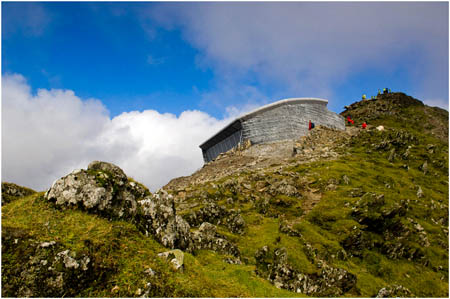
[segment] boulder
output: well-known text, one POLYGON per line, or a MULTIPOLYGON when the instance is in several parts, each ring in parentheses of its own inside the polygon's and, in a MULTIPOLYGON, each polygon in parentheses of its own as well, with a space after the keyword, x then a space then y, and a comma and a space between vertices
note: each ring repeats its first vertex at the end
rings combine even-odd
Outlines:
POLYGON ((226 224, 229 230, 234 233, 243 234, 245 230, 246 225, 245 221, 239 212, 240 211, 236 211, 232 210, 226 220, 226 224))
POLYGON ((127 220, 135 224, 139 230, 147 235, 151 234, 163 245, 169 248, 175 248, 186 249, 190 247, 190 225, 180 216, 176 215, 173 197, 163 190, 153 195, 143 186, 127 178, 125 174, 118 166, 104 162, 95 161, 90 163, 87 170, 76 170, 64 177, 56 181, 44 196, 48 200, 54 202, 59 208, 74 208, 84 210, 112 220, 117 219, 127 220))
POLYGON ((213 202, 207 202, 203 207, 196 211, 192 211, 185 215, 185 219, 190 225, 195 227, 200 225, 204 222, 207 222, 215 224, 219 224, 230 214, 225 207, 217 204, 213 202))
POLYGON ((288 263, 288 255, 285 248, 278 248, 271 250, 268 246, 264 246, 255 253, 257 269, 257 273, 271 282, 278 288, 281 288, 315 297, 333 297, 342 296, 356 285, 356 276, 343 269, 335 268, 326 264, 322 264, 320 273, 309 274, 300 272, 288 263))
POLYGON ((30 195, 35 193, 37 192, 33 190, 28 188, 17 185, 13 183, 2 182, 1 187, 1 204, 3 205, 12 201, 16 199, 30 195))
POLYGON ((422 198, 424 196, 423 191, 421 187, 422 186, 418 186, 418 190, 416 194, 418 198, 422 198))
POLYGON ((171 263, 173 267, 176 271, 183 271, 184 265, 184 254, 181 250, 177 249, 173 250, 172 250, 164 252, 158 254, 159 257, 163 258, 171 263))
POLYGON ((380 289, 376 296, 376 298, 383 298, 402 297, 410 297, 408 298, 414 297, 410 290, 400 285, 391 285, 380 289))
POLYGON ((117 166, 113 164, 105 162, 99 161, 92 161, 88 166, 88 170, 100 171, 105 173, 110 174, 117 183, 117 184, 122 185, 126 183, 127 181, 127 177, 123 170, 117 166))
POLYGON ((115 271, 116 269, 107 268, 105 265, 101 266, 95 263, 90 255, 65 248, 61 243, 53 241, 40 242, 32 237, 28 232, 20 229, 6 227, 2 229, 2 254, 11 258, 6 259, 2 259, 2 297, 75 297, 83 290, 91 287, 98 283, 103 281, 105 277, 99 271, 115 271))
POLYGON ((80 209, 103 216, 109 219, 131 219, 137 214, 137 200, 141 199, 150 194, 149 190, 138 184, 128 180, 127 177, 120 168, 110 163, 94 161, 90 163, 87 170, 79 169, 54 182, 51 188, 45 193, 44 197, 48 200, 53 202, 58 206, 62 208, 75 208, 80 209))
POLYGON ((135 222, 139 229, 146 234, 152 234, 163 246, 170 248, 189 249, 191 241, 190 225, 180 216, 176 214, 175 206, 173 197, 163 190, 162 190, 142 200, 138 201, 140 214, 139 213, 135 222))
POLYGON ((192 233, 192 243, 193 249, 207 249, 215 251, 220 253, 227 254, 235 257, 239 257, 240 253, 237 247, 226 239, 225 237, 221 235, 216 232, 216 226, 210 223, 205 222, 199 227, 198 231, 192 233))

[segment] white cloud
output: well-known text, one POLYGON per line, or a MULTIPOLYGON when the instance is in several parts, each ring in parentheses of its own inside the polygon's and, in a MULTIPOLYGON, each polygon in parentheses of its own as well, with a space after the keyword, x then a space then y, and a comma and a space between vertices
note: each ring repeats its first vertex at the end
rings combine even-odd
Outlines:
POLYGON ((3 76, 2 89, 2 180, 13 182, 40 190, 48 188, 54 180, 65 175, 76 168, 86 168, 90 161, 99 160, 111 162, 119 166, 129 175, 154 190, 164 185, 172 178, 190 174, 203 165, 203 161, 199 145, 232 119, 228 118, 219 120, 199 111, 186 111, 177 116, 168 113, 162 114, 153 110, 126 112, 112 119, 108 118, 108 112, 98 99, 82 100, 69 90, 38 90, 37 94, 33 96, 24 76, 7 74, 3 76))
POLYGON ((217 90, 228 89, 224 85, 238 87, 232 89, 239 93, 239 86, 255 85, 272 98, 281 98, 288 95, 332 98, 333 90, 351 76, 369 69, 381 74, 392 75, 399 71, 407 73, 412 83, 424 97, 445 97, 448 92, 448 3, 395 3, 383 2, 313 3, 307 2, 267 3, 184 3, 180 4, 166 3, 147 12, 147 16, 157 21, 168 29, 180 29, 185 39, 199 51, 198 62, 200 66, 212 69, 216 75, 217 90), (264 86, 271 86, 273 90, 284 90, 285 94, 274 94, 269 90, 264 90, 264 86))

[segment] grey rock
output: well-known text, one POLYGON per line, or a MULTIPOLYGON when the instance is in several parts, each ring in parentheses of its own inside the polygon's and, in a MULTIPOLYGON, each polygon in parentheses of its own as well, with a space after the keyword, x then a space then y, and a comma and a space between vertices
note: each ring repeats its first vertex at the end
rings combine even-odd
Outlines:
POLYGON ((229 216, 228 216, 226 220, 226 224, 229 230, 234 233, 243 234, 245 230, 246 224, 244 219, 239 212, 233 211, 232 210, 229 216))
POLYGON ((217 233, 216 226, 210 223, 205 222, 200 226, 199 230, 191 234, 192 245, 194 250, 203 249, 207 249, 212 250, 217 252, 231 255, 235 257, 239 257, 240 253, 237 247, 229 241, 223 236, 217 233))
POLYGON ((151 268, 149 268, 145 270, 144 273, 150 276, 154 276, 156 275, 155 271, 151 268))
MULTIPOLYGON (((16 250, 14 245, 14 239, 17 238, 17 234, 21 234, 21 241, 27 243, 27 250, 22 258, 22 262, 14 264, 12 271, 2 273, 4 281, 2 285, 2 297, 74 297, 83 290, 90 287, 95 283, 99 282, 99 274, 93 266, 89 256, 80 253, 78 258, 77 253, 66 248, 56 242, 38 242, 22 231, 6 228, 2 233, 2 252, 5 254, 10 254, 16 250)), ((1 262, 8 263, 6 260, 1 262)))
POLYGON ((55 241, 51 241, 49 242, 44 242, 40 244, 40 247, 44 248, 47 247, 55 245, 56 243, 55 241))
POLYGON ((127 181, 127 177, 121 168, 111 163, 104 162, 98 161, 92 161, 88 166, 88 170, 95 170, 104 172, 108 174, 112 175, 113 179, 121 186, 125 184, 127 181))
POLYGON ((65 267, 68 268, 72 268, 77 269, 80 265, 76 259, 71 256, 70 255, 70 250, 66 250, 57 254, 57 259, 58 261, 60 257, 62 259, 65 267))
POLYGON ((342 178, 342 179, 344 182, 344 183, 348 185, 350 181, 347 175, 343 175, 342 178))
POLYGON ((420 168, 420 170, 422 170, 424 174, 427 174, 428 172, 428 164, 426 160, 420 168))
POLYGON ((153 194, 139 184, 128 180, 124 172, 118 167, 110 163, 95 161, 90 163, 87 170, 76 170, 55 182, 45 195, 45 198, 62 208, 80 208, 110 219, 121 219, 131 221, 145 234, 151 234, 163 245, 169 248, 189 249, 190 245, 190 225, 181 217, 176 214, 173 197, 163 190, 153 194))
POLYGON ((380 298, 399 297, 414 297, 410 290, 400 285, 390 285, 379 290, 376 296, 376 298, 380 298))
POLYGON ((63 208, 79 208, 105 216, 110 219, 123 218, 128 219, 133 217, 136 213, 136 200, 140 197, 146 195, 146 190, 139 186, 130 184, 121 170, 117 166, 103 162, 92 162, 89 170, 76 170, 64 177, 54 182, 52 186, 46 193, 44 197, 48 200, 63 208))
POLYGON ((1 194, 2 192, 1 201, 2 205, 3 205, 12 201, 13 200, 18 198, 27 196, 35 193, 35 191, 31 189, 24 187, 18 185, 13 183, 2 182, 1 187, 1 194))
POLYGON ((418 186, 417 196, 418 198, 422 198, 424 196, 421 186, 418 186))
POLYGON ((291 266, 288 262, 288 256, 285 248, 279 248, 272 250, 267 246, 264 246, 255 253, 255 257, 257 264, 257 273, 272 282, 276 287, 286 289, 295 292, 317 297, 333 297, 340 296, 352 288, 356 285, 356 276, 343 269, 334 268, 322 262, 321 271, 317 274, 308 274, 302 273, 291 266))
POLYGON ((395 148, 392 148, 389 154, 388 160, 389 162, 393 162, 393 161, 395 157, 395 148))
POLYGON ((190 246, 190 225, 180 216, 176 214, 175 206, 173 197, 161 189, 159 192, 138 202, 141 212, 140 217, 139 226, 146 234, 151 233, 163 246, 170 248, 188 249, 190 246))
POLYGON ((329 184, 326 188, 327 191, 335 191, 337 188, 338 187, 334 184, 329 184))
POLYGON ((163 258, 168 261, 173 265, 174 269, 178 271, 182 271, 184 267, 184 254, 181 250, 177 249, 173 250, 164 252, 158 254, 159 257, 163 258))

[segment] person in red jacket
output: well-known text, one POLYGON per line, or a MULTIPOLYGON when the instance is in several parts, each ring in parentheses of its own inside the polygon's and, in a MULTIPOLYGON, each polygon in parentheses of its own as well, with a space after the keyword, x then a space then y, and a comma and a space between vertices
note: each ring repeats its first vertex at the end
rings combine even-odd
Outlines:
POLYGON ((354 122, 350 117, 350 116, 347 117, 347 121, 350 125, 350 123, 353 124, 354 124, 354 122))
POLYGON ((312 120, 309 120, 309 129, 307 130, 310 130, 314 128, 315 126, 315 124, 310 121, 312 120))
POLYGON ((365 121, 362 125, 362 129, 366 129, 367 125, 365 121))

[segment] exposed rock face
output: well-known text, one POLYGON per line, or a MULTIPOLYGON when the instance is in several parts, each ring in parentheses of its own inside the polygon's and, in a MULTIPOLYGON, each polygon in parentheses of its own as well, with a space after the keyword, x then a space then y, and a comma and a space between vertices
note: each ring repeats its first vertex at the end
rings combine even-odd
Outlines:
POLYGON ((231 255, 236 257, 240 257, 240 253, 237 247, 230 242, 223 236, 216 232, 216 226, 210 223, 204 222, 196 232, 192 233, 192 240, 194 249, 209 249, 218 252, 231 255))
POLYGON ((218 225, 221 224, 225 224, 229 230, 233 233, 243 234, 245 230, 246 225, 245 221, 241 215, 239 209, 238 211, 232 210, 228 210, 223 206, 217 204, 213 202, 208 202, 205 206, 200 209, 196 211, 192 211, 188 213, 184 216, 187 221, 191 226, 196 227, 206 222, 218 225))
POLYGON ((54 202, 58 206, 64 208, 79 208, 105 217, 109 219, 122 219, 130 221, 136 225, 139 230, 147 235, 150 234, 165 247, 190 251, 191 252, 197 249, 209 249, 239 257, 239 250, 223 236, 217 234, 215 226, 204 220, 210 220, 220 224, 222 218, 229 216, 226 223, 232 231, 242 233, 245 227, 245 222, 239 212, 230 212, 214 203, 207 204, 205 208, 190 216, 189 220, 195 224, 199 221, 204 222, 196 233, 191 233, 189 223, 177 214, 173 197, 163 190, 153 194, 137 183, 130 181, 120 168, 110 163, 96 161, 89 164, 88 170, 76 170, 55 182, 45 195, 46 199, 54 202))
POLYGON ((17 185, 13 183, 2 182, 1 189, 2 187, 2 197, 1 201, 2 205, 3 205, 12 201, 15 199, 33 194, 35 193, 35 191, 31 189, 17 185))
POLYGON ((226 224, 229 230, 233 233, 244 234, 246 225, 245 221, 239 212, 240 211, 236 211, 232 210, 226 220, 226 224))
POLYGON ((55 182, 45 195, 45 198, 63 208, 77 208, 100 215, 109 219, 123 219, 133 222, 145 234, 151 233, 165 247, 187 249, 190 243, 190 225, 176 214, 172 197, 163 191, 153 195, 145 188, 136 182, 130 181, 120 168, 110 163, 95 161, 90 163, 87 170, 76 170, 55 182))
POLYGON ((376 298, 383 298, 402 297, 414 297, 410 290, 400 285, 392 285, 387 287, 386 287, 379 290, 378 295, 377 293, 376 298))
POLYGON ((202 208, 196 211, 192 211, 192 212, 186 215, 186 220, 193 226, 200 226, 203 222, 207 222, 216 224, 221 223, 224 217, 228 216, 228 211, 224 207, 217 204, 213 202, 209 202, 202 208))
POLYGON ((172 196, 168 194, 164 191, 160 191, 152 196, 149 196, 138 202, 141 211, 138 215, 136 221, 138 228, 146 234, 151 233, 163 246, 170 248, 188 249, 190 246, 190 226, 182 217, 176 214, 174 203, 172 196))
POLYGON ((181 250, 177 249, 169 251, 168 251, 158 254, 159 257, 163 258, 168 261, 170 261, 175 270, 180 271, 182 271, 184 266, 184 254, 181 250))
POLYGON ((276 287, 313 296, 324 297, 331 297, 340 296, 355 286, 356 282, 356 276, 343 269, 336 268, 323 264, 320 271, 312 274, 302 273, 293 268, 288 262, 288 256, 285 248, 279 248, 272 251, 268 246, 264 246, 256 252, 255 256, 257 263, 258 273, 273 283, 276 287))
POLYGON ((73 297, 80 293, 80 291, 87 288, 102 279, 98 270, 89 256, 85 254, 80 254, 71 250, 63 248, 60 244, 54 241, 46 242, 39 242, 33 239, 23 230, 7 228, 2 231, 2 254, 10 256, 14 255, 26 262, 9 264, 15 259, 2 259, 2 296, 7 297, 61 297, 66 296, 73 297))
POLYGON ((63 208, 78 208, 107 217, 109 219, 131 219, 137 214, 137 200, 141 199, 150 194, 148 190, 135 182, 129 181, 123 171, 118 167, 110 163, 94 161, 90 163, 87 170, 79 169, 56 181, 46 193, 45 198, 50 201, 63 208))

